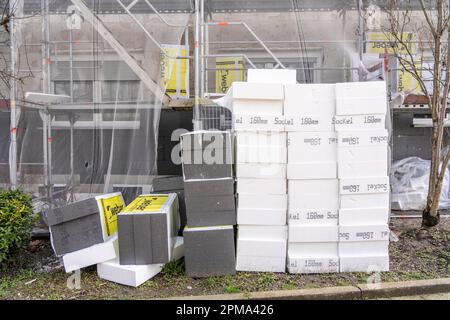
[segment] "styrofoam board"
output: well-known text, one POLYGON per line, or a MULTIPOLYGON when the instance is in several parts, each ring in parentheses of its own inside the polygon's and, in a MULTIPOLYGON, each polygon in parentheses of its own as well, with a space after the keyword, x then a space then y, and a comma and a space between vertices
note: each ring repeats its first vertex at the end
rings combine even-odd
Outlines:
POLYGON ((245 194, 238 194, 237 199, 237 207, 240 208, 256 209, 260 208, 267 209, 280 209, 287 210, 287 194, 281 195, 265 195, 262 197, 261 195, 245 194))
POLYGON ((376 225, 387 224, 389 219, 389 207, 388 206, 384 207, 372 208, 348 209, 339 209, 339 225, 376 225))
POLYGON ((384 241, 389 240, 389 236, 390 232, 387 224, 382 224, 380 225, 363 225, 339 226, 339 241, 342 242, 375 241, 384 241))
POLYGON ((63 263, 66 273, 81 269, 86 267, 114 259, 118 256, 118 247, 117 234, 116 236, 105 242, 90 247, 66 254, 63 257, 63 263))
POLYGON ((337 179, 337 165, 336 161, 324 161, 295 163, 291 163, 290 164, 288 160, 287 169, 287 179, 292 180, 300 180, 304 179, 308 180, 321 179, 337 179))
POLYGON ((354 162, 375 161, 388 161, 388 148, 385 146, 381 146, 377 147, 337 147, 338 162, 354 162))
POLYGON ((362 194, 383 193, 387 193, 390 191, 389 176, 382 176, 380 177, 368 177, 348 178, 344 178, 339 180, 339 192, 341 195, 356 194, 362 194))
POLYGON ((236 167, 236 178, 251 178, 272 179, 286 179, 286 164, 269 163, 265 164, 243 163, 237 163, 235 167, 236 167))
POLYGON ((258 240, 258 239, 265 240, 275 240, 286 241, 288 236, 287 226, 268 226, 260 225, 256 226, 252 225, 238 225, 237 240, 241 239, 258 240))
POLYGON ((236 258, 236 271, 259 272, 285 272, 286 268, 286 255, 282 257, 271 257, 249 256, 241 256, 239 254, 236 258))
POLYGON ((327 132, 334 131, 334 116, 331 114, 314 114, 307 113, 309 114, 289 115, 284 115, 285 123, 285 130, 289 132, 327 132))
POLYGON ((366 273, 374 272, 378 272, 389 271, 389 255, 383 256, 370 256, 350 257, 340 256, 340 272, 368 272, 366 273))
POLYGON ((288 242, 288 255, 293 256, 307 258, 316 258, 333 257, 337 257, 339 253, 338 250, 338 241, 332 242, 288 242))
POLYGON ((370 208, 384 206, 389 206, 390 200, 389 193, 380 193, 376 194, 359 194, 339 195, 339 205, 341 209, 360 208, 370 208))
POLYGON ((287 162, 287 150, 286 146, 266 146, 262 145, 258 146, 239 146, 238 144, 236 152, 236 163, 256 163, 267 164, 271 163, 286 164, 287 162))
POLYGON ((280 146, 285 147, 287 144, 287 132, 259 131, 239 131, 235 133, 235 142, 237 146, 252 146, 252 147, 256 146, 260 147, 261 146, 280 146))
POLYGON ((334 273, 339 272, 339 258, 336 256, 325 257, 321 258, 311 257, 304 257, 290 256, 288 253, 287 264, 287 268, 289 273, 302 273, 306 274, 321 273, 334 273))
POLYGON ((337 143, 338 147, 359 147, 382 146, 387 146, 389 141, 388 132, 386 129, 380 129, 376 130, 346 131, 341 131, 337 132, 337 143))
POLYGON ((363 115, 354 115, 334 116, 334 127, 336 131, 353 131, 351 130, 359 131, 363 130, 386 129, 386 114, 365 114, 363 115))
POLYGON ((241 114, 233 113, 233 129, 236 131, 284 131, 286 121, 284 115, 263 114, 259 113, 255 114, 241 114))
POLYGON ((288 138, 288 163, 323 161, 337 161, 337 141, 335 132, 289 132, 287 136, 288 138))
POLYGON ((288 223, 291 225, 299 224, 304 225, 329 225, 334 226, 338 225, 338 209, 294 209, 288 208, 288 223))
POLYGON ((356 162, 339 162, 337 165, 337 173, 339 178, 354 178, 359 177, 382 176, 388 176, 388 161, 358 161, 356 162))
POLYGON ((280 239, 272 240, 264 240, 260 239, 256 240, 251 239, 239 238, 237 241, 237 256, 249 256, 272 257, 285 257, 286 253, 287 243, 285 240, 278 240, 280 239))
POLYGON ((286 210, 282 208, 280 209, 262 209, 264 208, 256 209, 241 208, 237 207, 237 223, 245 225, 264 225, 281 226, 286 225, 286 210))
POLYGON ((286 179, 266 179, 244 178, 236 178, 236 194, 258 194, 262 195, 267 194, 286 194, 287 190, 287 185, 286 179))
POLYGON ((232 95, 233 99, 244 99, 267 100, 284 100, 284 89, 282 83, 261 83, 245 82, 235 81, 231 87, 232 95))
POLYGON ((288 243, 303 242, 337 242, 339 238, 338 237, 338 233, 339 231, 338 226, 325 226, 319 225, 315 226, 307 225, 288 225, 288 243))
POLYGON ((272 115, 283 116, 283 101, 281 100, 246 99, 233 99, 233 114, 242 114, 257 115, 255 114, 264 115, 272 115))
POLYGON ((339 242, 339 256, 351 257, 372 256, 384 256, 389 255, 389 240, 384 240, 382 241, 368 241, 370 242, 365 241, 345 242, 339 242))
MULTIPOLYGON (((99 277, 106 280, 129 286, 136 287, 158 274, 163 268, 164 264, 136 265, 120 265, 118 258, 116 259, 97 264, 97 272, 99 277)), ((172 261, 180 259, 184 254, 183 238, 178 236, 172 253, 172 261)))

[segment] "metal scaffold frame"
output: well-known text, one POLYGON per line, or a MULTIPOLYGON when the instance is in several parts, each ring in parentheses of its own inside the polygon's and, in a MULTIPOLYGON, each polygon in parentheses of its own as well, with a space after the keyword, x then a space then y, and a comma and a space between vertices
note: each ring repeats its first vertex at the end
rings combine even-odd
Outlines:
MULTIPOLYGON (((240 53, 211 53, 211 46, 233 43, 246 45, 251 44, 258 45, 275 63, 275 68, 286 68, 284 64, 275 53, 272 46, 289 41, 263 40, 245 21, 212 21, 211 16, 212 12, 223 12, 211 10, 207 0, 193 0, 192 21, 185 25, 174 24, 167 21, 151 0, 133 0, 127 5, 121 0, 110 0, 117 4, 123 14, 127 14, 153 44, 160 50, 161 54, 170 59, 185 59, 193 62, 194 74, 194 114, 200 114, 201 101, 208 93, 208 72, 218 69, 207 65, 209 60, 222 57, 239 57, 246 61, 249 68, 256 68, 256 65, 243 49, 240 53), (192 31, 194 44, 192 54, 176 56, 168 55, 159 41, 149 32, 132 11, 139 3, 145 5, 151 13, 155 14, 168 28, 176 28, 184 30, 184 44, 189 46, 189 36, 192 31), (226 28, 231 26, 242 27, 254 40, 242 41, 210 41, 210 33, 213 28, 226 28)), ((99 16, 92 11, 83 0, 71 0, 81 12, 86 21, 90 23, 103 39, 123 60, 149 90, 155 94, 157 100, 163 101, 164 106, 169 104, 169 98, 154 79, 151 79, 149 75, 105 25, 99 16)), ((42 93, 52 93, 50 72, 50 47, 59 43, 69 44, 70 89, 73 93, 73 39, 70 31, 68 41, 51 41, 49 30, 49 15, 50 9, 48 0, 41 0, 42 36, 42 44, 30 44, 41 46, 42 58, 42 93)), ((48 199, 52 198, 53 189, 52 182, 52 143, 51 111, 60 108, 57 104, 48 108, 38 108, 43 124, 44 176, 48 199)), ((11 110, 11 127, 10 172, 12 189, 17 187, 17 111, 21 109, 16 102, 16 87, 14 79, 11 84, 10 100, 11 110)), ((364 34, 364 21, 362 17, 363 4, 362 0, 355 0, 352 10, 356 9, 358 13, 358 33, 356 39, 330 40, 303 40, 302 43, 350 43, 356 47, 361 60, 363 54, 366 41, 364 34)), ((342 66, 312 67, 300 67, 296 70, 333 70, 345 72, 356 70, 360 72, 359 68, 347 66, 344 56, 342 66)), ((15 57, 17 49, 14 40, 14 18, 10 23, 11 41, 11 63, 12 75, 22 70, 16 70, 15 57)), ((73 160, 73 134, 75 118, 71 118, 70 135, 71 153, 70 172, 72 180, 74 175, 73 160)), ((294 44, 300 44, 300 40, 291 41, 294 44)), ((198 127, 194 115, 194 128, 198 127)), ((64 110, 69 110, 71 106, 64 106, 64 110)), ((345 14, 342 21, 345 29, 345 14)))

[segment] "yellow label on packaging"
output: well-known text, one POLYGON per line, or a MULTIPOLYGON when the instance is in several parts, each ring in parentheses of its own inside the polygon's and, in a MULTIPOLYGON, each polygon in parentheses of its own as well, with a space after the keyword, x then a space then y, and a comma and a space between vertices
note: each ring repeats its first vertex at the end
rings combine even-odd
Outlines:
POLYGON ((124 210, 125 213, 153 212, 160 212, 162 208, 165 204, 168 199, 169 195, 159 195, 155 196, 151 195, 141 195, 131 202, 124 210))
POLYGON ((372 32, 367 34, 366 51, 368 53, 373 53, 384 54, 386 49, 388 50, 388 54, 407 54, 409 50, 411 54, 416 54, 416 47, 413 41, 416 40, 416 34, 409 32, 403 33, 401 38, 406 45, 406 47, 397 42, 392 34, 381 32, 372 32))
POLYGON ((189 49, 187 46, 177 45, 162 45, 163 48, 166 55, 162 54, 161 59, 161 77, 162 85, 166 90, 166 94, 173 98, 189 98, 189 59, 176 59, 170 57, 186 57, 189 53, 189 49))
POLYGON ((104 229, 106 236, 109 237, 117 232, 117 217, 118 213, 122 211, 124 207, 124 204, 121 195, 112 196, 112 197, 97 199, 100 203, 101 212, 103 219, 105 228, 104 229))
POLYGON ((231 58, 216 58, 216 93, 226 93, 231 86, 234 81, 244 81, 244 62, 242 58, 229 57, 231 58))

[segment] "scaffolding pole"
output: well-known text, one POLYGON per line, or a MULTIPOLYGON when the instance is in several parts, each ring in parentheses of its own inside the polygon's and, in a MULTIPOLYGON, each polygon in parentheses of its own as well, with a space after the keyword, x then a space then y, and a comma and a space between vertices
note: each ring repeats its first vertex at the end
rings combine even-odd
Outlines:
POLYGON ((194 130, 199 130, 199 122, 197 118, 200 114, 199 106, 200 90, 200 57, 200 23, 200 0, 195 0, 195 16, 194 21, 195 19, 194 28, 194 109, 193 126, 194 130))
MULTIPOLYGON (((16 81, 15 77, 16 61, 16 54, 17 52, 15 34, 15 20, 14 18, 10 20, 10 48, 11 52, 10 81, 10 140, 11 138, 10 147, 9 159, 10 165, 10 175, 11 189, 13 190, 17 189, 17 122, 16 90, 16 81)), ((9 12, 10 16, 14 16, 13 8, 13 4, 11 1, 9 4, 9 12)))

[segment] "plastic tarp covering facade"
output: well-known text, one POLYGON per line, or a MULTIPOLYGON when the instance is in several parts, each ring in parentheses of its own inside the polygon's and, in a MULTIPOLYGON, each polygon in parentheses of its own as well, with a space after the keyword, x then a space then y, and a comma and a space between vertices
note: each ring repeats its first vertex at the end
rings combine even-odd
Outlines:
MULTIPOLYGON (((22 111, 17 126, 17 171, 18 187, 42 199, 42 204, 47 206, 45 182, 45 144, 50 148, 52 200, 55 205, 107 192, 124 191, 124 197, 129 201, 137 194, 150 191, 152 177, 157 176, 158 135, 162 104, 161 97, 154 93, 124 57, 98 32, 98 25, 103 25, 147 75, 164 92, 161 68, 161 51, 132 17, 124 12, 112 12, 103 7, 103 1, 83 1, 98 20, 92 21, 75 7, 71 1, 49 1, 50 8, 46 23, 38 1, 24 1, 25 18, 20 20, 21 41, 18 45, 16 76, 22 79, 17 89, 17 103, 22 111), (50 132, 47 140, 44 132, 45 112, 29 101, 25 101, 25 92, 45 92, 45 80, 49 83, 47 93, 71 96, 71 101, 50 107, 50 132), (44 50, 45 36, 44 25, 47 25, 49 42, 47 57, 44 50)), ((133 13, 134 17, 160 44, 175 45, 184 45, 185 27, 191 13, 162 14, 163 18, 175 26, 169 26, 155 13, 133 13)), ((7 107, 0 112, 0 187, 9 187, 10 114, 7 107)), ((173 58, 168 66, 177 64, 173 58)), ((121 1, 127 6, 131 1, 121 1)), ((1 88, 8 95, 8 88, 1 88)), ((10 48, 1 48, 7 52, 10 48)))
MULTIPOLYGON (((392 201, 401 210, 424 210, 427 198, 429 176, 430 170, 430 161, 415 157, 411 157, 398 161, 394 162, 391 171, 392 201)), ((443 181, 440 203, 440 209, 446 209, 450 208, 450 175, 448 169, 443 181)))

